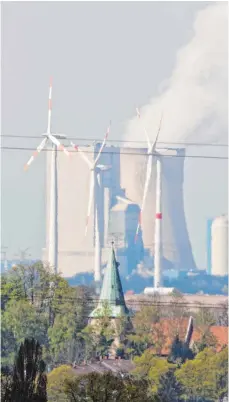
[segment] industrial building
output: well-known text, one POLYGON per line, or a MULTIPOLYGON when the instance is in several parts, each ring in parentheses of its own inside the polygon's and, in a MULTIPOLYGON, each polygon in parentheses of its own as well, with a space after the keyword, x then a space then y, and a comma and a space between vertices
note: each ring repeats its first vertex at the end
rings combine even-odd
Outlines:
POLYGON ((211 273, 212 263, 212 256, 211 249, 212 251, 211 242, 211 235, 212 225, 213 219, 211 218, 207 220, 207 242, 206 246, 207 256, 207 272, 210 276, 211 273))
POLYGON ((211 230, 211 274, 218 276, 228 276, 228 216, 222 214, 222 216, 215 218, 212 223, 211 230))
MULTIPOLYGON (((142 262, 147 269, 153 270, 154 262, 155 191, 155 184, 156 174, 154 165, 151 182, 142 219, 142 229, 136 245, 134 241, 143 191, 146 171, 147 155, 147 149, 112 146, 106 146, 101 156, 101 163, 111 168, 100 173, 100 189, 98 194, 100 207, 99 216, 99 225, 100 241, 102 252, 102 267, 106 265, 111 242, 114 241, 121 267, 120 274, 126 276, 142 262)), ((66 277, 71 277, 82 272, 94 272, 95 208, 92 208, 87 234, 85 238, 85 228, 88 204, 90 171, 78 153, 70 148, 72 157, 67 158, 62 152, 58 152, 57 163, 58 177, 57 182, 58 194, 58 270, 66 277)), ((177 149, 177 157, 163 157, 162 185, 163 197, 162 205, 163 221, 162 231, 163 251, 163 269, 189 270, 196 269, 186 225, 183 198, 183 173, 185 153, 185 149, 177 149)), ((43 251, 43 260, 47 260, 47 251, 49 243, 49 207, 50 185, 50 152, 47 152, 46 193, 46 247, 43 251)), ((101 144, 97 144, 81 147, 90 160, 94 161, 101 144)))

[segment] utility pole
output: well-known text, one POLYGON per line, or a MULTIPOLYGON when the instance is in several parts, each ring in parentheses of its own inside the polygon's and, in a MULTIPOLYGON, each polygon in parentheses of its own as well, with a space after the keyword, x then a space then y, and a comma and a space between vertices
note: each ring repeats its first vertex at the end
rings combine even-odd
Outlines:
POLYGON ((14 256, 19 258, 20 263, 21 263, 26 260, 27 255, 29 257, 32 255, 28 253, 28 250, 31 248, 29 247, 25 249, 19 249, 19 253, 14 255, 14 256))

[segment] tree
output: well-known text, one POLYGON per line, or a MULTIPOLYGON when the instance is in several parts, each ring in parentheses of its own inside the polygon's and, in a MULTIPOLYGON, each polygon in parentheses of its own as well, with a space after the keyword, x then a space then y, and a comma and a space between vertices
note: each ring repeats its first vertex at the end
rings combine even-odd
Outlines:
MULTIPOLYGON (((38 342, 33 339, 25 339, 24 343, 22 343, 17 354, 14 365, 11 380, 7 384, 7 390, 4 395, 3 402, 47 402, 46 387, 47 379, 45 373, 45 365, 42 359, 42 349, 38 342)), ((1 385, 6 386, 4 382, 1 385)))
POLYGON ((183 361, 183 345, 179 338, 179 334, 178 336, 177 334, 173 342, 171 347, 171 351, 168 357, 168 362, 172 363, 176 363, 178 361, 183 361))
POLYGON ((2 311, 4 311, 6 307, 8 301, 12 300, 13 299, 24 299, 25 297, 24 291, 23 284, 20 278, 16 275, 14 271, 12 276, 12 272, 6 274, 6 273, 1 275, 1 307, 2 311))
POLYGON ((14 356, 15 352, 19 347, 24 338, 34 338, 38 340, 40 344, 44 344, 48 341, 46 336, 48 323, 45 314, 41 313, 39 314, 34 307, 26 299, 19 300, 11 299, 7 304, 5 310, 2 315, 2 331, 3 349, 2 360, 3 364, 13 365, 14 356))
POLYGON ((168 335, 170 334, 166 334, 165 327, 164 329, 163 321, 161 321, 153 325, 152 330, 152 335, 153 347, 157 355, 161 355, 162 351, 166 344, 167 339, 168 341, 168 335))
POLYGON ((52 307, 54 312, 54 316, 53 325, 49 327, 48 331, 49 345, 49 350, 51 358, 54 364, 62 363, 71 363, 73 358, 71 351, 75 339, 75 335, 77 331, 77 324, 78 318, 76 309, 73 300, 74 302, 73 292, 69 289, 68 297, 70 298, 66 300, 62 299, 58 300, 55 295, 52 307))
POLYGON ((44 341, 45 333, 47 329, 47 322, 45 316, 41 314, 39 315, 36 311, 31 304, 24 300, 17 301, 17 303, 13 300, 8 303, 4 316, 3 323, 12 333, 18 345, 22 342, 25 337, 30 338, 35 337, 40 343, 44 341))
POLYGON ((121 358, 123 358, 125 353, 125 349, 121 344, 119 348, 117 348, 116 353, 116 357, 121 358))
POLYGON ((49 294, 50 282, 53 275, 49 271, 48 267, 43 266, 43 264, 39 262, 30 266, 19 265, 13 268, 3 275, 1 284, 2 298, 2 343, 3 347, 2 354, 2 362, 7 365, 12 366, 16 351, 25 337, 33 337, 39 341, 43 345, 47 345, 48 311, 46 304, 49 299, 49 294))
POLYGON ((160 318, 160 308, 157 306, 145 306, 143 305, 139 311, 137 311, 133 319, 133 324, 136 331, 141 332, 151 332, 152 328, 152 324, 159 322, 160 318))
POLYGON ((80 286, 73 288, 69 286, 68 282, 59 275, 54 274, 48 267, 39 262, 30 266, 19 265, 12 269, 4 276, 1 285, 2 297, 2 363, 6 365, 12 366, 16 350, 25 337, 37 339, 43 347, 43 354, 50 365, 72 362, 78 359, 78 355, 82 355, 81 350, 82 340, 78 335, 85 326, 87 322, 87 318, 91 309, 90 301, 92 297, 91 289, 80 286))
POLYGON ((168 370, 174 366, 168 362, 163 358, 155 356, 151 350, 147 349, 140 357, 134 357, 135 369, 131 372, 138 378, 143 378, 148 379, 151 392, 156 395, 158 389, 160 377, 168 371, 168 370))
POLYGON ((1 372, 1 401, 4 402, 12 402, 11 398, 12 388, 12 377, 9 373, 7 374, 2 374, 1 372))
POLYGON ((96 325, 88 325, 81 333, 81 337, 84 341, 84 346, 85 360, 91 360, 92 358, 99 357, 107 356, 109 353, 112 344, 114 340, 114 330, 111 328, 106 328, 100 327, 96 325))
MULTIPOLYGON (((88 317, 89 313, 83 309, 80 313, 74 302, 72 305, 68 304, 64 304, 55 316, 54 324, 52 328, 49 328, 50 350, 53 359, 57 362, 68 363, 75 362, 79 363, 85 360, 89 360, 96 357, 96 355, 102 356, 107 354, 114 339, 115 329, 110 323, 109 315, 105 313, 95 319, 93 325, 89 324, 86 327, 86 322, 82 317, 88 317)), ((88 308, 86 302, 85 304, 86 308, 88 308)))
POLYGON ((171 350, 169 355, 168 358, 168 362, 172 363, 176 363, 180 364, 185 362, 188 359, 192 359, 194 358, 194 354, 193 353, 186 343, 181 341, 179 338, 179 335, 176 335, 174 340, 171 346, 171 350))
POLYGON ((91 402, 129 402, 127 401, 136 402, 154 402, 154 397, 147 395, 147 382, 144 380, 137 380, 130 376, 125 376, 118 374, 115 375, 110 372, 106 372, 102 374, 96 372, 92 372, 84 376, 81 376, 71 380, 66 380, 65 385, 65 391, 69 402, 82 402, 86 401, 91 402))
POLYGON ((122 401, 122 396, 124 393, 124 384, 121 378, 115 376, 109 372, 102 375, 96 372, 92 372, 87 375, 76 378, 72 380, 67 380, 65 383, 65 392, 68 397, 69 402, 78 401, 86 401, 86 400, 95 402, 122 401))
POLYGON ((36 302, 37 305, 42 305, 43 301, 47 299, 47 295, 49 294, 50 282, 57 276, 52 273, 48 265, 46 266, 39 262, 35 262, 37 263, 27 266, 26 264, 25 266, 20 264, 14 267, 8 272, 3 276, 4 280, 2 286, 2 291, 7 300, 13 298, 17 300, 22 298, 29 300, 32 304, 36 302))
POLYGON ((228 346, 222 349, 221 352, 216 354, 214 358, 215 369, 216 373, 216 385, 217 395, 220 401, 224 401, 224 398, 228 398, 228 346))
POLYGON ((126 354, 132 358, 136 356, 141 356, 143 352, 147 350, 151 345, 152 344, 151 342, 148 334, 145 334, 145 336, 141 336, 140 334, 129 334, 128 336, 127 334, 126 354))
POLYGON ((216 346, 217 341, 211 331, 211 326, 216 324, 216 320, 213 313, 210 309, 203 306, 199 302, 200 306, 198 311, 195 315, 195 322, 196 330, 199 334, 199 340, 194 343, 193 347, 194 353, 198 353, 202 351, 207 347, 211 347, 216 346))
POLYGON ((115 335, 116 333, 116 329, 114 325, 113 320, 111 320, 112 313, 112 309, 107 301, 104 301, 99 309, 98 307, 96 311, 96 316, 94 317, 93 322, 93 324, 91 320, 91 327, 93 327, 93 332, 98 334, 102 334, 105 336, 110 337, 115 335))
POLYGON ((204 332, 199 331, 200 337, 200 339, 199 340, 194 342, 192 348, 193 352, 196 354, 200 353, 201 352, 206 348, 211 347, 215 347, 217 342, 216 338, 215 337, 210 331, 209 329, 204 332))
POLYGON ((197 398, 213 402, 223 398, 224 396, 228 395, 228 386, 227 382, 228 372, 228 348, 226 347, 220 352, 216 354, 213 348, 207 348, 196 356, 194 360, 189 360, 178 369, 175 374, 178 380, 184 387, 184 396, 187 398, 197 398))
POLYGON ((64 391, 65 381, 68 380, 74 379, 76 377, 74 371, 71 366, 67 365, 62 365, 58 367, 53 369, 47 376, 47 385, 48 401, 51 402, 67 402, 68 400, 66 393, 64 391))
POLYGON ((78 337, 81 342, 82 342, 82 346, 83 360, 87 361, 96 356, 96 349, 98 337, 97 334, 94 334, 93 327, 89 326, 86 326, 84 330, 83 329, 79 335, 78 333, 78 337))
POLYGON ((109 338, 102 334, 101 334, 99 338, 99 340, 96 349, 100 357, 108 356, 109 354, 109 352, 112 344, 114 340, 114 339, 109 337, 109 338))
POLYGON ((221 309, 219 309, 217 313, 217 324, 221 326, 228 326, 228 303, 227 301, 225 302, 220 304, 221 309))
POLYGON ((86 358, 89 359, 93 357, 103 356, 107 356, 111 351, 114 341, 120 340, 120 335, 123 331, 124 321, 122 317, 115 319, 111 319, 112 312, 110 307, 108 303, 104 302, 100 308, 96 310, 96 315, 89 323, 81 332, 82 339, 84 339, 85 345, 86 358))
POLYGON ((160 377, 157 394, 160 400, 164 402, 172 402, 170 401, 176 402, 181 401, 181 397, 183 393, 183 388, 179 382, 177 380, 174 374, 174 369, 171 369, 168 371, 160 377))
POLYGON ((171 318, 176 318, 183 319, 181 318, 186 317, 189 315, 189 311, 185 302, 185 298, 183 294, 176 289, 174 289, 171 295, 171 299, 168 310, 168 316, 171 318))
MULTIPOLYGON (((149 389, 149 384, 147 379, 137 379, 131 375, 128 374, 127 376, 124 376, 125 391, 126 397, 126 401, 133 402, 157 402, 158 400, 156 396, 152 395, 152 394, 149 389)), ((124 401, 125 399, 125 394, 123 399, 124 401)))
POLYGON ((197 313, 195 315, 195 322, 196 326, 201 327, 209 327, 216 324, 214 315, 210 308, 207 308, 200 303, 197 304, 199 304, 199 308, 197 313))
POLYGON ((90 302, 92 295, 90 289, 81 286, 73 288, 72 289, 63 278, 59 278, 58 281, 53 288, 52 300, 50 304, 53 319, 48 331, 49 342, 50 344, 49 351, 51 360, 57 364, 71 363, 78 359, 82 360, 82 344, 84 340, 81 333, 87 323, 87 318, 91 309, 90 302), (80 303, 76 302, 80 299, 80 303))
POLYGON ((143 306, 135 315, 132 320, 133 328, 132 333, 127 335, 127 341, 126 353, 131 356, 139 356, 148 348, 154 344, 153 338, 152 337, 156 327, 155 324, 159 322, 160 316, 160 310, 158 306, 143 306))

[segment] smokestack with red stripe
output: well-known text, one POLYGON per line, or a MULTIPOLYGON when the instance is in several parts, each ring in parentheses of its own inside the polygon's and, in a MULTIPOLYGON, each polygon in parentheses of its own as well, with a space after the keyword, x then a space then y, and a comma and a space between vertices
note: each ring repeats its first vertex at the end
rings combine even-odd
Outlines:
POLYGON ((162 279, 163 278, 162 271, 162 172, 161 161, 160 157, 157 157, 156 166, 156 205, 155 228, 155 239, 154 262, 154 288, 158 288, 163 286, 162 279))

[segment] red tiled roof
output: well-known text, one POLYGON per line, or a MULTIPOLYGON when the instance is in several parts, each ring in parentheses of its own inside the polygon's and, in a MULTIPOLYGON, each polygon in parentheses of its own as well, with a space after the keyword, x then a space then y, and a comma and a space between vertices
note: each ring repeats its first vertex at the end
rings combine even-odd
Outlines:
MULTIPOLYGON (((228 344, 228 327, 218 326, 212 326, 208 329, 216 340, 216 350, 217 352, 221 350, 223 346, 224 346, 228 344)), ((201 328, 196 328, 198 329, 194 329, 191 341, 191 343, 200 341, 201 335, 201 328)))
POLYGON ((216 338, 220 344, 221 346, 229 344, 228 343, 228 327, 218 326, 212 326, 210 329, 212 333, 216 338))
MULTIPOLYGON (((180 340, 184 341, 188 325, 189 318, 175 318, 171 319, 161 319, 160 322, 152 325, 152 336, 155 346, 151 348, 156 354, 168 355, 173 341, 177 333, 179 336, 180 340)), ((211 326, 209 329, 211 333, 216 339, 217 344, 216 346, 216 350, 219 351, 221 350, 223 346, 228 344, 228 327, 218 326, 211 326)), ((194 328, 191 340, 191 346, 195 342, 199 341, 204 328, 194 326, 194 328)))
POLYGON ((157 323, 152 325, 153 332, 152 334, 153 340, 156 346, 152 348, 157 354, 168 355, 170 351, 171 345, 176 335, 179 334, 179 338, 184 341, 188 325, 189 318, 178 318, 174 317, 173 319, 162 319, 157 323))

